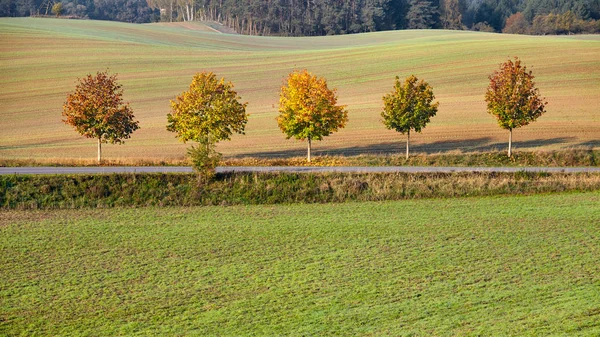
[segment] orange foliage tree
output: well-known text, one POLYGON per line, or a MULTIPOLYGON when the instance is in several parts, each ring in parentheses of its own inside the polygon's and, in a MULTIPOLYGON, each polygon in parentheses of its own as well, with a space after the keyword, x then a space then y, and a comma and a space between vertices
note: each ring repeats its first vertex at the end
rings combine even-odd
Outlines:
POLYGON ((85 78, 79 79, 74 92, 68 94, 67 99, 63 106, 63 122, 74 127, 84 137, 97 139, 98 145, 98 163, 102 161, 101 148, 102 143, 120 144, 130 137, 131 133, 139 128, 139 122, 134 120, 133 112, 128 103, 124 103, 122 86, 116 82, 117 75, 109 75, 107 71, 99 72, 94 76, 89 73, 85 78))
POLYGON ((530 30, 529 23, 521 12, 517 12, 506 19, 505 25, 502 31, 503 33, 514 34, 528 34, 530 30))
POLYGON ((487 103, 487 111, 496 117, 500 127, 509 130, 509 139, 508 156, 511 157, 512 153, 512 130, 519 127, 527 125, 535 120, 547 111, 545 109, 547 102, 539 94, 539 90, 535 87, 534 78, 531 71, 527 71, 526 67, 522 65, 519 59, 515 56, 515 62, 509 60, 500 65, 500 69, 489 76, 490 82, 485 95, 485 99, 487 103))
POLYGON ((344 127, 348 120, 348 113, 345 105, 337 105, 336 89, 330 90, 324 78, 318 78, 306 70, 290 73, 286 84, 282 86, 280 94, 278 124, 281 130, 286 134, 288 139, 292 137, 308 141, 307 160, 311 162, 311 140, 319 140, 344 127))

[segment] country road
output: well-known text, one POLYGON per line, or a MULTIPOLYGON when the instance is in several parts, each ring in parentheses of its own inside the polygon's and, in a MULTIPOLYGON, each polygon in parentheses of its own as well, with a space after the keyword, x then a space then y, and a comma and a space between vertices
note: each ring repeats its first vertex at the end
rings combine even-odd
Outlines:
MULTIPOLYGON (((464 172, 518 172, 522 171, 529 172, 570 173, 600 173, 600 167, 429 167, 407 166, 385 166, 363 167, 344 166, 336 167, 318 167, 284 166, 258 167, 252 166, 238 166, 234 167, 217 167, 216 171, 220 173, 235 172, 280 172, 303 173, 330 172, 357 173, 391 173, 395 172, 410 173, 441 173, 464 172)), ((6 175, 57 174, 101 174, 124 173, 193 173, 192 167, 182 166, 159 166, 137 167, 113 166, 115 167, 0 167, 0 174, 6 175)))

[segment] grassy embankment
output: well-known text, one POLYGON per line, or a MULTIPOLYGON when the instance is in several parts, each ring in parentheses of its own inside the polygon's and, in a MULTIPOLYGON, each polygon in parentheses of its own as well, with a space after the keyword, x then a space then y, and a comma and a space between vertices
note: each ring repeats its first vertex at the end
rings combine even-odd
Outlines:
POLYGON ((0 335, 84 335, 105 336, 192 335, 203 336, 300 335, 487 336, 594 336, 600 335, 600 249, 600 192, 545 195, 316 205, 248 206, 193 208, 150 208, 111 210, 0 212, 0 335))
POLYGON ((262 204, 317 203, 359 201, 376 201, 410 199, 545 193, 571 191, 600 191, 600 174, 530 173, 518 172, 514 173, 463 173, 411 174, 403 173, 357 174, 334 173, 326 174, 290 173, 218 174, 215 179, 207 183, 199 184, 195 174, 122 174, 100 175, 56 175, 44 176, 10 175, 0 176, 0 209, 103 208, 107 207, 172 206, 262 204))
POLYGON ((600 38, 596 36, 547 36, 541 37, 433 30, 423 31, 400 31, 313 38, 250 37, 212 33, 180 25, 137 25, 109 22, 21 18, 0 18, 0 157, 7 159, 48 159, 78 160, 95 157, 95 143, 82 137, 61 122, 60 112, 67 93, 73 90, 76 78, 88 73, 106 69, 118 73, 125 90, 125 99, 131 103, 141 127, 124 146, 104 146, 105 158, 120 161, 177 161, 183 158, 186 145, 180 144, 165 128, 170 99, 187 88, 194 73, 203 70, 210 70, 233 81, 242 99, 249 102, 248 111, 251 115, 245 136, 235 136, 232 141, 220 144, 218 149, 228 157, 246 156, 266 158, 304 155, 304 143, 285 139, 275 123, 279 88, 286 75, 294 69, 305 68, 327 78, 331 87, 337 87, 341 103, 348 105, 350 120, 346 128, 314 145, 317 155, 345 155, 395 153, 402 152, 405 137, 385 129, 380 122, 381 96, 391 90, 395 75, 405 77, 413 73, 431 83, 441 104, 439 113, 422 133, 414 135, 413 153, 482 152, 505 148, 508 136, 485 111, 483 96, 488 81, 487 76, 510 56, 518 56, 533 69, 541 93, 549 99, 548 113, 531 125, 515 131, 515 147, 522 150, 555 150, 567 147, 599 147, 600 129, 596 107, 600 105, 600 38))

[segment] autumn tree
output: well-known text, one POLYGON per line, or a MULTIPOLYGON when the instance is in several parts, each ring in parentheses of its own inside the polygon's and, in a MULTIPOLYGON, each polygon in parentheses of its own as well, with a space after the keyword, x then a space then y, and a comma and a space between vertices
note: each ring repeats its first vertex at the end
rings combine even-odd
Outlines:
POLYGON ((503 33, 514 34, 525 34, 529 33, 530 27, 529 29, 529 24, 521 12, 517 12, 509 17, 506 21, 505 26, 502 31, 503 33))
POLYGON ((500 69, 496 71, 489 76, 490 82, 485 95, 485 99, 487 103, 487 111, 496 117, 499 125, 504 129, 509 130, 509 139, 508 156, 511 157, 512 153, 512 130, 519 127, 527 125, 534 121, 544 113, 547 102, 541 96, 533 81, 534 77, 526 68, 516 56, 515 61, 509 60, 500 65, 500 69))
POLYGON ((171 100, 171 113, 167 115, 168 124, 166 130, 174 132, 182 142, 193 141, 199 144, 198 148, 192 147, 188 152, 195 168, 201 173, 211 173, 218 162, 215 158, 221 156, 213 149, 216 143, 223 140, 229 140, 233 133, 243 134, 248 118, 246 111, 247 103, 240 103, 240 99, 231 82, 225 82, 224 78, 218 80, 212 72, 196 73, 188 90, 177 96, 175 100, 171 100))
POLYGON ((409 156, 410 134, 411 130, 419 133, 430 121, 431 117, 435 116, 438 110, 439 102, 433 102, 435 97, 431 86, 423 80, 418 80, 416 76, 412 75, 405 79, 404 83, 401 83, 399 77, 396 77, 394 89, 383 97, 384 108, 381 114, 384 124, 388 129, 392 129, 403 134, 407 133, 406 153, 407 160, 409 156))
POLYGON ((336 89, 330 90, 324 78, 318 78, 306 70, 301 71, 295 71, 289 74, 287 81, 281 88, 279 106, 279 114, 277 121, 280 128, 289 138, 294 137, 300 140, 307 140, 308 144, 307 155, 307 160, 311 162, 311 140, 319 140, 344 127, 348 120, 348 113, 345 105, 337 105, 336 89))
POLYGON ((64 8, 62 2, 56 2, 52 7, 52 13, 54 13, 58 18, 61 14, 62 15, 64 8))
POLYGON ((63 106, 63 122, 72 126, 84 137, 97 139, 98 145, 98 163, 102 161, 101 148, 101 143, 122 144, 124 139, 130 138, 131 133, 139 128, 138 121, 134 120, 133 112, 128 103, 124 103, 122 86, 116 82, 117 74, 109 75, 107 71, 99 72, 94 76, 89 73, 84 79, 79 79, 74 92, 68 94, 67 99, 63 106))
POLYGON ((440 20, 442 25, 444 29, 459 30, 463 29, 462 19, 462 15, 460 9, 459 0, 440 0, 440 13, 441 11, 440 20))

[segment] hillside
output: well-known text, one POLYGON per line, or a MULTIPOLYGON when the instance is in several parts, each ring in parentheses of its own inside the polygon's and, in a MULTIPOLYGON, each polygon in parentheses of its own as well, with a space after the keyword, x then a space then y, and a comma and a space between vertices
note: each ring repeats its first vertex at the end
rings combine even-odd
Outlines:
POLYGON ((131 103, 141 127, 125 145, 103 147, 106 158, 124 157, 162 159, 183 157, 186 145, 180 144, 165 128, 170 99, 187 88, 195 71, 209 70, 234 82, 239 93, 249 103, 248 110, 251 115, 245 136, 234 136, 233 141, 220 144, 219 148, 226 156, 245 155, 284 155, 302 153, 304 143, 286 139, 275 124, 279 87, 290 70, 304 68, 327 78, 331 87, 337 87, 341 103, 348 105, 350 120, 347 128, 314 145, 315 152, 349 154, 396 151, 403 146, 404 136, 386 130, 380 122, 381 96, 392 89, 394 76, 404 77, 413 74, 430 82, 441 104, 438 114, 422 133, 412 137, 415 152, 473 151, 504 147, 508 136, 485 111, 483 96, 488 81, 487 76, 509 57, 516 55, 532 68, 541 92, 549 101, 548 113, 531 125, 515 131, 514 140, 517 149, 535 148, 552 149, 575 146, 600 146, 600 119, 597 108, 600 103, 600 36, 537 37, 454 31, 398 31, 326 37, 300 38, 257 37, 222 34, 198 27, 159 24, 138 25, 111 22, 21 18, 1 18, 0 26, 0 158, 43 157, 94 158, 96 149, 93 141, 85 139, 61 122, 62 103, 78 77, 104 69, 118 73, 125 90, 125 99, 131 103))

